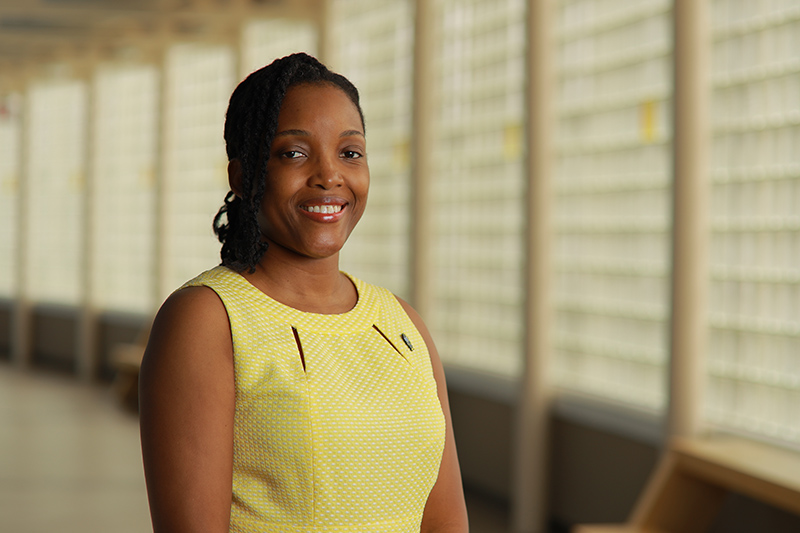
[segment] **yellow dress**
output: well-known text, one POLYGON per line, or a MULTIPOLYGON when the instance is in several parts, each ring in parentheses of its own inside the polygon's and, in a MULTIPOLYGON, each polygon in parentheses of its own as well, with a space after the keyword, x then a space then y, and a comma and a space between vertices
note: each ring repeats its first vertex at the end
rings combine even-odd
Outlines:
POLYGON ((346 314, 328 315, 303 312, 279 303, 261 292, 240 275, 221 265, 202 274, 185 285, 210 287, 219 295, 229 315, 234 351, 236 406, 235 410, 233 484, 230 532, 419 532, 422 513, 430 491, 437 478, 444 442, 445 424, 425 342, 395 297, 389 291, 350 277, 358 292, 358 304, 346 314))

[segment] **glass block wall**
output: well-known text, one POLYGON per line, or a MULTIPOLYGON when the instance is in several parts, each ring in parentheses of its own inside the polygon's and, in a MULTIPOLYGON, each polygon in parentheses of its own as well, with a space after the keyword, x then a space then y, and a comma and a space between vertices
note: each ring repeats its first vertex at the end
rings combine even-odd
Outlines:
POLYGON ((318 45, 318 34, 316 26, 310 21, 304 20, 280 19, 253 20, 244 25, 242 32, 242 40, 240 62, 240 73, 242 77, 270 63, 275 59, 296 52, 305 52, 313 55, 317 55, 318 45))
MULTIPOLYGON (((238 77, 281 54, 317 47, 316 24, 276 20, 250 22, 243 31, 241 48, 183 43, 170 48, 163 66, 103 65, 93 73, 91 90, 58 71, 29 85, 23 94, 0 99, 0 298, 28 295, 34 302, 80 306, 87 290, 100 309, 146 312, 171 290, 219 261, 219 248, 210 224, 228 189, 222 129, 226 103, 238 77), (164 239, 164 279, 154 280, 155 240, 164 239), (91 251, 92 287, 84 287, 85 250, 91 251), (157 194, 163 191, 163 227, 155 227, 157 194), (22 258, 14 248, 20 227, 27 252, 22 258), (95 223, 86 234, 86 212, 95 223)), ((672 75, 671 4, 668 0, 561 0, 557 1, 555 229, 555 368, 559 387, 658 411, 665 406, 669 307, 672 75)), ((800 400, 800 104, 800 8, 794 0, 762 2, 712 0, 712 179, 708 377, 704 413, 710 425, 784 443, 800 443, 800 423, 794 413, 800 400)), ((436 0, 435 84, 439 99, 434 124, 432 309, 426 318, 448 366, 515 377, 521 368, 523 327, 524 129, 525 0, 436 0)), ((362 90, 373 184, 368 213, 343 253, 343 268, 405 296, 409 289, 409 158, 414 3, 409 0, 333 0, 329 64, 348 75, 362 90)))
POLYGON ((227 161, 223 138, 223 125, 228 100, 236 82, 234 50, 230 47, 194 44, 174 45, 167 54, 164 76, 166 76, 164 149, 165 153, 164 181, 165 243, 164 267, 165 271, 163 291, 170 292, 203 271, 220 263, 220 245, 213 233, 212 222, 229 189, 227 178, 227 161))
POLYGON ((524 215, 525 179, 523 157, 525 2, 521 0, 443 0, 438 3, 437 31, 440 41, 436 56, 439 92, 432 190, 433 250, 431 315, 428 320, 443 360, 450 364, 507 376, 516 376, 521 367, 523 325, 524 215))
POLYGON ((13 298, 16 294, 17 257, 18 206, 20 179, 21 101, 20 94, 10 93, 4 98, 0 99, 0 298, 13 298))
POLYGON ((93 269, 91 293, 93 303, 98 309, 149 313, 155 310, 155 240, 156 168, 157 162, 159 73, 154 66, 122 66, 106 65, 97 70, 94 80, 93 195, 92 253, 93 269))
POLYGON ((70 80, 38 82, 29 89, 27 107, 29 127, 25 153, 27 173, 23 182, 27 190, 27 204, 24 208, 27 228, 26 281, 23 291, 35 303, 77 305, 81 299, 84 240, 84 220, 86 205, 86 129, 87 89, 84 83, 70 80))
POLYGON ((714 0, 713 5, 712 113, 713 143, 711 170, 713 183, 711 251, 708 382, 705 413, 710 423, 769 438, 800 443, 800 420, 796 414, 800 399, 800 7, 793 1, 749 2, 714 0))
POLYGON ((333 3, 331 25, 335 40, 331 67, 347 76, 358 88, 366 122, 368 158, 371 180, 367 211, 342 252, 342 268, 361 278, 388 288, 402 297, 408 297, 409 286, 410 184, 410 155, 413 34, 413 5, 409 0, 338 0, 333 3))
POLYGON ((620 0, 566 0, 558 2, 557 109, 557 147, 555 185, 555 297, 554 365, 559 386, 649 408, 663 409, 666 397, 666 369, 668 347, 671 181, 671 4, 665 0, 645 0, 633 3, 620 0))

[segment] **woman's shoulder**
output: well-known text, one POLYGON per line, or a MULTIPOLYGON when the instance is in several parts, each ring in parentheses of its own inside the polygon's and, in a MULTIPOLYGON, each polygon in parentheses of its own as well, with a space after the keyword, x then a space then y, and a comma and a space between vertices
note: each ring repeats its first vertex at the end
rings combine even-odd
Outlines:
POLYGON ((205 271, 196 276, 182 285, 179 290, 189 287, 205 286, 214 289, 223 288, 227 286, 234 285, 240 280, 241 276, 237 273, 226 266, 222 265, 217 266, 205 271))
POLYGON ((156 316, 156 320, 183 321, 211 321, 222 316, 226 316, 224 306, 219 296, 209 285, 185 285, 174 292, 165 300, 156 316))
POLYGON ((225 266, 220 265, 201 273, 185 283, 166 298, 156 316, 156 321, 179 322, 206 322, 210 324, 219 321, 226 316, 225 307, 218 292, 220 287, 236 274, 225 266))
POLYGON ((419 314, 410 304, 400 297, 396 295, 392 295, 396 302, 400 305, 414 325, 426 341, 426 345, 432 343, 428 329, 422 318, 419 314))
POLYGON ((155 318, 145 356, 158 354, 159 358, 169 353, 171 357, 181 357, 185 355, 197 357, 196 353, 212 350, 218 353, 219 350, 228 351, 231 341, 228 317, 222 301, 212 288, 202 285, 190 286, 186 285, 174 292, 164 301, 155 318))

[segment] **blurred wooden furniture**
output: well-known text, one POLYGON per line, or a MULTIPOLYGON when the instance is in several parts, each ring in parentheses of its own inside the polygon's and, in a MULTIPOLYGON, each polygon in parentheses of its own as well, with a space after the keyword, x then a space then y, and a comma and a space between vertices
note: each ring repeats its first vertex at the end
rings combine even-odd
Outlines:
POLYGON ((709 530, 728 492, 735 492, 796 514, 800 515, 800 453, 737 438, 716 438, 712 439, 675 439, 662 458, 626 524, 577 525, 572 533, 701 533, 709 530))
POLYGON ((138 411, 138 380, 141 363, 150 333, 150 327, 146 327, 133 343, 122 343, 115 346, 111 354, 111 363, 116 372, 113 384, 113 388, 123 407, 133 411, 138 411))

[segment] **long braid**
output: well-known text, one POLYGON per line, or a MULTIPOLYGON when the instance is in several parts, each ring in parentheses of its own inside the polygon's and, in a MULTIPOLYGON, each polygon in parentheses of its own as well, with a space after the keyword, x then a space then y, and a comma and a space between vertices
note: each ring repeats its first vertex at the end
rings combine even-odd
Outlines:
POLYGON ((222 264, 238 271, 253 270, 269 246, 262 238, 258 221, 258 215, 265 189, 267 164, 271 146, 277 127, 279 112, 286 93, 290 87, 305 83, 330 83, 341 89, 350 99, 358 110, 363 127, 364 122, 357 89, 344 77, 329 70, 316 59, 304 53, 297 53, 277 60, 251 74, 237 86, 231 97, 226 117, 224 134, 228 160, 238 159, 241 165, 243 198, 237 197, 233 192, 229 192, 213 221, 214 232, 222 244, 221 254, 222 264))

